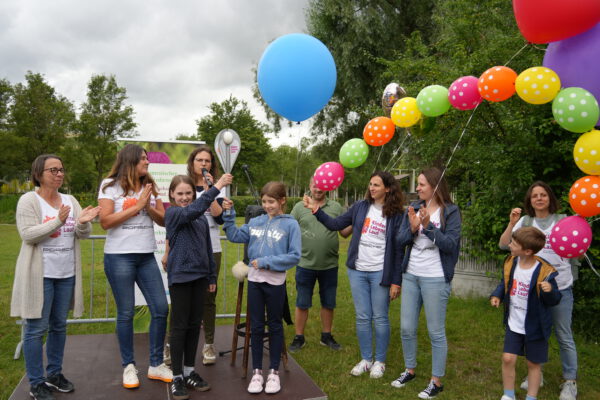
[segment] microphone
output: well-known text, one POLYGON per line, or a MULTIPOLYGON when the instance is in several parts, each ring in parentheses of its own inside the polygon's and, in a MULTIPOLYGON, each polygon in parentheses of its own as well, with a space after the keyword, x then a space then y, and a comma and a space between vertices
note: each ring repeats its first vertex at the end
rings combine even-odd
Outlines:
POLYGON ((210 189, 213 185, 213 184, 208 175, 208 171, 206 168, 202 168, 202 170, 201 171, 205 181, 207 184, 210 189))

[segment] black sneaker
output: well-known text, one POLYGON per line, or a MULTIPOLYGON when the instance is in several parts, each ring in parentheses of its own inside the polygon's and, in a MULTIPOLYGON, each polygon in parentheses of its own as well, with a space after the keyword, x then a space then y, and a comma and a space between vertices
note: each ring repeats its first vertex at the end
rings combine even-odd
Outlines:
POLYGON ((29 395, 34 399, 37 400, 55 400, 55 398, 51 391, 45 383, 42 383, 35 386, 31 386, 29 395))
POLYGON ((46 382, 45 382, 48 387, 53 390, 65 393, 74 391, 74 386, 71 382, 66 379, 62 373, 47 377, 46 382))
POLYGON ((329 333, 327 334, 322 334, 321 337, 320 344, 328 347, 334 350, 339 350, 341 349, 341 345, 334 340, 333 336, 329 333))
POLYGON ((439 386, 436 385, 432 380, 427 387, 427 388, 418 394, 418 397, 422 399, 430 399, 434 398, 440 393, 443 391, 443 385, 439 386))
POLYGON ((408 370, 407 368, 398 378, 391 383, 391 386, 398 388, 402 388, 403 387, 409 382, 413 380, 416 376, 416 374, 411 374, 408 370))
POLYGON ((189 395, 184 380, 179 377, 172 380, 171 389, 173 399, 180 400, 182 400, 189 399, 189 395))
POLYGON ((303 347, 304 347, 306 343, 305 342, 304 335, 295 335, 294 339, 293 340, 288 349, 291 353, 298 351, 303 347))
POLYGON ((209 384, 198 374, 194 371, 192 371, 189 376, 188 375, 185 379, 185 383, 186 383, 188 387, 195 389, 197 391, 207 391, 211 388, 209 384))

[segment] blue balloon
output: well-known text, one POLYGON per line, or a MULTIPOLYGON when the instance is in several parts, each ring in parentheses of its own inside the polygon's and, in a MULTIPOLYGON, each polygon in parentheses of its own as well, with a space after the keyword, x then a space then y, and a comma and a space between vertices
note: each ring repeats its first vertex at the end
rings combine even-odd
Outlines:
POLYGON ((296 33, 280 37, 270 44, 264 52, 259 63, 257 78, 259 90, 264 101, 278 114, 292 121, 302 121, 312 116, 323 109, 333 94, 335 88, 337 75, 334 59, 325 45, 317 39, 309 35, 296 33))

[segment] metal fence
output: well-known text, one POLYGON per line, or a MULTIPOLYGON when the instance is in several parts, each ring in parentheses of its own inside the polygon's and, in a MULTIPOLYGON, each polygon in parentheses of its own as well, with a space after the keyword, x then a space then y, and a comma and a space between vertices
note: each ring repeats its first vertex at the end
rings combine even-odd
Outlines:
MULTIPOLYGON (((89 301, 82 318, 72 319, 67 320, 67 324, 75 324, 115 322, 116 318, 110 315, 109 305, 112 300, 112 295, 110 292, 110 285, 104 283, 104 312, 100 314, 94 313, 95 277, 95 270, 97 251, 97 241, 104 241, 107 235, 92 235, 86 240, 91 240, 91 263, 92 267, 90 271, 89 282, 89 301)), ((471 242, 463 238, 461 255, 456 266, 456 270, 469 275, 486 276, 496 272, 498 267, 497 263, 492 261, 484 262, 470 255, 468 250, 474 245, 471 242)), ((228 300, 227 281, 229 272, 229 268, 221 268, 220 277, 222 283, 219 290, 222 307, 222 313, 217 313, 217 318, 233 318, 236 314, 226 313, 228 300)), ((239 245, 235 246, 237 254, 230 254, 227 250, 228 246, 224 245, 222 248, 222 266, 230 265, 234 262, 243 258, 243 246, 239 245)), ((24 335, 25 320, 18 320, 16 323, 21 325, 21 338, 15 349, 14 359, 19 359, 22 348, 24 335)), ((102 257, 103 254, 103 246, 98 251, 102 257)), ((226 241, 226 237, 221 235, 221 242, 226 241)), ((246 317, 243 313, 241 317, 246 317)), ((84 281, 84 285, 88 284, 84 281)))
MULTIPOLYGON (((88 282, 83 282, 84 286, 89 284, 89 301, 82 318, 68 319, 66 324, 78 324, 115 322, 116 318, 110 315, 109 307, 112 300, 112 295, 109 284, 105 281, 104 288, 104 312, 99 314, 94 312, 95 278, 95 273, 96 257, 98 252, 103 256, 103 246, 97 251, 97 242, 106 240, 106 235, 91 235, 86 240, 91 240, 91 265, 90 274, 88 282)), ((228 268, 221 268, 220 277, 222 281, 219 292, 221 297, 222 313, 217 313, 216 318, 233 318, 236 314, 226 313, 227 308, 228 292, 227 290, 228 268)), ((243 245, 235 245, 237 254, 228 254, 227 250, 228 246, 222 246, 222 265, 230 265, 231 262, 230 258, 238 256, 233 261, 241 260, 243 253, 243 245)), ((22 350, 26 320, 21 319, 16 321, 17 324, 21 325, 20 340, 16 347, 14 355, 14 359, 19 359, 22 350)), ((221 242, 226 241, 226 237, 221 235, 221 242)), ((245 317, 244 313, 241 317, 245 317)), ((104 262, 101 259, 100 263, 104 262)))

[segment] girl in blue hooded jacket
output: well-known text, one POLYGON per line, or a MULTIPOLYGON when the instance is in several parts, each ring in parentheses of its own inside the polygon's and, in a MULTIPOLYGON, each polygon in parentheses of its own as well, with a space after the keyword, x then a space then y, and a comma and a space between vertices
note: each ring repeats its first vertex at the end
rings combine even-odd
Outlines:
POLYGON ((270 361, 269 372, 264 389, 266 393, 273 394, 279 392, 281 388, 278 370, 284 338, 282 320, 285 297, 285 287, 286 271, 298 264, 301 256, 301 235, 298 223, 291 215, 285 214, 286 198, 286 188, 282 182, 269 182, 261 190, 262 206, 266 213, 254 218, 239 228, 235 224, 235 211, 232 207, 233 203, 227 199, 223 202, 223 209, 232 211, 223 215, 225 232, 229 241, 236 243, 248 243, 248 257, 250 261, 248 279, 248 301, 251 326, 251 340, 253 375, 247 391, 254 394, 262 392, 264 379, 262 374, 263 344, 266 310, 270 341, 270 361))

